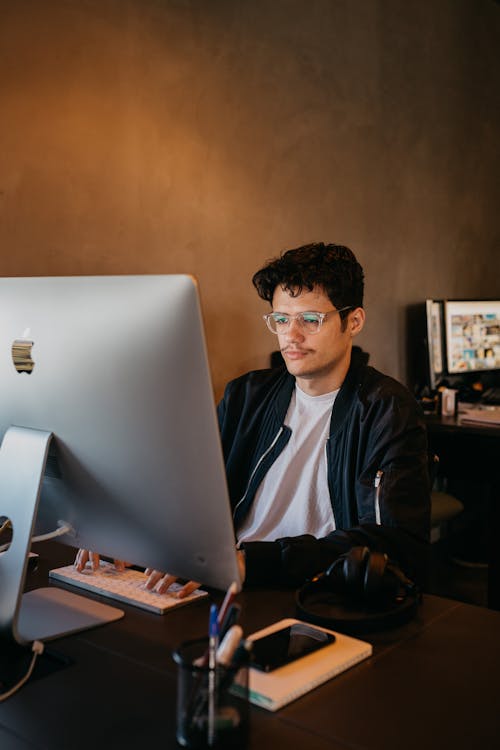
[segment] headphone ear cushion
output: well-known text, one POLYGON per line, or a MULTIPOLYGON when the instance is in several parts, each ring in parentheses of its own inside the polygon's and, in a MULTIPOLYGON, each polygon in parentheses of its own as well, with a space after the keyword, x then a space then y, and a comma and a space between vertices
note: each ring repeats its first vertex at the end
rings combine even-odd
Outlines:
POLYGON ((370 554, 368 547, 359 546, 351 548, 344 558, 343 569, 346 595, 351 599, 355 601, 359 601, 363 598, 365 581, 365 573, 370 554))
POLYGON ((361 546, 351 548, 347 553, 338 557, 330 566, 324 574, 323 583, 331 592, 353 603, 364 604, 370 607, 384 606, 397 598, 401 591, 413 585, 395 565, 391 563, 386 555, 380 552, 370 552, 369 548, 361 546))
POLYGON ((372 551, 369 555, 366 563, 364 579, 364 597, 367 603, 374 604, 382 598, 385 599, 387 594, 386 593, 388 577, 387 572, 387 556, 382 553, 372 551))

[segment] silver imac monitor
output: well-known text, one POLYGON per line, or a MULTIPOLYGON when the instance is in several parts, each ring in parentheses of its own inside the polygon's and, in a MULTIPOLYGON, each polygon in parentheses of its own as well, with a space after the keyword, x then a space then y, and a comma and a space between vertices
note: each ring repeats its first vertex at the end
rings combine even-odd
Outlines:
POLYGON ((223 590, 239 579, 234 535, 196 282, 188 275, 145 275, 141 276, 0 278, 0 481, 0 516, 9 517, 13 527, 12 546, 0 556, 0 637, 23 644, 23 634, 18 631, 18 615, 23 606, 21 595, 31 534, 49 532, 66 523, 72 528, 60 540, 76 547, 83 547, 146 567, 152 567, 223 590))

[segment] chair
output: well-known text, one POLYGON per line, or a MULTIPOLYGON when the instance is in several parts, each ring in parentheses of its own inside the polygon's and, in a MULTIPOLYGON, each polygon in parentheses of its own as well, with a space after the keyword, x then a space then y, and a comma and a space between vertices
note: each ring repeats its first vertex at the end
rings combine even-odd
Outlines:
POLYGON ((451 521, 462 513, 464 509, 463 503, 453 495, 446 491, 446 480, 437 476, 439 464, 439 457, 435 454, 429 455, 429 471, 432 489, 431 492, 431 543, 436 542, 441 538, 449 533, 449 526, 451 521))

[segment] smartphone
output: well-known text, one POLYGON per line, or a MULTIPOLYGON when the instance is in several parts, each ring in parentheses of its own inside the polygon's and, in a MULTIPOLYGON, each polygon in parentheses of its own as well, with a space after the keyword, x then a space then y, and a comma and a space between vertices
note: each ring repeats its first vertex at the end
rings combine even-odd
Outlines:
POLYGON ((261 671, 270 672, 334 642, 336 636, 304 623, 295 623, 253 641, 251 666, 261 671))

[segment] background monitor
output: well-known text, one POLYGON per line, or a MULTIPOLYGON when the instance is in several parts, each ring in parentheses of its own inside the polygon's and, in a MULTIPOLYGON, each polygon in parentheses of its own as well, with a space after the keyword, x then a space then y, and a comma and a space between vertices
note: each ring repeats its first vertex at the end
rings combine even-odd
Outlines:
POLYGON ((444 305, 444 317, 446 348, 446 369, 448 374, 452 375, 459 374, 489 372, 500 369, 500 300, 484 300, 480 301, 462 300, 445 300, 444 305))
POLYGON ((408 384, 418 397, 429 390, 434 391, 442 384, 459 389, 466 400, 478 398, 482 390, 498 387, 500 374, 500 300, 456 300, 428 299, 421 303, 409 306, 406 317, 407 331, 407 354, 408 384), (474 390, 478 383, 480 388, 474 390))
POLYGON ((429 379, 429 384, 431 389, 435 389, 445 370, 444 353, 443 328, 443 319, 442 302, 429 299, 426 302, 426 322, 427 344, 427 352, 429 379))
POLYGON ((427 299, 426 301, 408 306, 406 311, 407 343, 406 353, 407 357, 407 384, 418 398, 429 391, 434 391, 442 380, 445 366, 443 320, 442 316, 443 310, 442 300, 427 299))
MULTIPOLYGON (((75 533, 63 536, 61 541, 222 589, 239 580, 233 528, 196 283, 191 276, 179 275, 137 276, 16 278, 0 279, 0 438, 11 425, 32 428, 34 437, 46 431, 54 435, 36 518, 36 533, 51 531, 61 522, 69 522, 75 533)), ((31 446, 19 448, 17 432, 12 443, 5 445, 0 488, 5 495, 14 492, 18 476, 23 474, 31 446)), ((0 598, 11 574, 5 566, 11 548, 0 563, 0 598)), ((0 606, 0 629, 10 618, 0 606)), ((17 512, 25 501, 22 495, 11 507, 17 512)), ((6 514, 0 497, 0 517, 6 514)), ((17 537, 14 524, 12 548, 17 537)))

